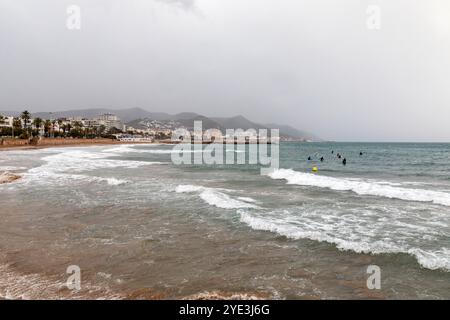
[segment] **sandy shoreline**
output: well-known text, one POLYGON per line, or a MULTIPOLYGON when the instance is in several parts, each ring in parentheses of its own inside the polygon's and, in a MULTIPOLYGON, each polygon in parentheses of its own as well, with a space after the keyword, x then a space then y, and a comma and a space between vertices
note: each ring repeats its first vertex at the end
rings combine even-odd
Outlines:
POLYGON ((119 141, 115 140, 107 141, 103 141, 97 142, 94 140, 92 141, 76 143, 71 142, 66 143, 50 144, 45 143, 37 145, 8 145, 4 146, 0 145, 0 151, 23 150, 32 150, 48 148, 73 147, 88 146, 116 145, 131 144, 133 145, 140 144, 158 144, 161 142, 143 142, 135 141, 137 142, 119 141))

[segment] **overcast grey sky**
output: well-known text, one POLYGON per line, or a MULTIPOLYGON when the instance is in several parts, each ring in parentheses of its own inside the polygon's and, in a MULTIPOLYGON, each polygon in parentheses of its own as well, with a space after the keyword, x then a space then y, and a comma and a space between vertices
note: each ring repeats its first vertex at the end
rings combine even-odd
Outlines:
POLYGON ((230 116, 241 114, 255 121, 284 123, 312 132, 325 139, 360 141, 450 141, 450 1, 438 0, 125 0, 0 0, 0 110, 51 111, 78 108, 103 107, 117 108, 140 107, 152 111, 178 112, 192 111, 211 116, 230 116), (81 30, 68 30, 66 9, 71 3, 81 7, 81 30), (369 5, 378 5, 381 10, 381 30, 369 30, 366 25, 367 15, 366 10, 369 5))

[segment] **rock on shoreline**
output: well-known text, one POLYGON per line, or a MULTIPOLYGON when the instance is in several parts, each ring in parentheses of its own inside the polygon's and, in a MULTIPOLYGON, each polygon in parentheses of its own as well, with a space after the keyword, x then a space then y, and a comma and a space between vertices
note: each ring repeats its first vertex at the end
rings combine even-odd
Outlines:
POLYGON ((8 172, 2 172, 4 173, 0 173, 0 184, 9 183, 10 183, 21 178, 21 176, 19 175, 8 172))

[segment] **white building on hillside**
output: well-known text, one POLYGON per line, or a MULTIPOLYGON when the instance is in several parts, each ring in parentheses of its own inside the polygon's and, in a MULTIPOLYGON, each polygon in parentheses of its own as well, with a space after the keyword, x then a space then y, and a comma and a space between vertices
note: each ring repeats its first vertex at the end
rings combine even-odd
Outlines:
POLYGON ((99 125, 104 125, 106 128, 106 130, 111 130, 109 129, 115 128, 121 130, 123 129, 123 125, 121 119, 117 116, 113 114, 107 113, 100 115, 96 118, 93 119, 97 121, 98 121, 99 125))

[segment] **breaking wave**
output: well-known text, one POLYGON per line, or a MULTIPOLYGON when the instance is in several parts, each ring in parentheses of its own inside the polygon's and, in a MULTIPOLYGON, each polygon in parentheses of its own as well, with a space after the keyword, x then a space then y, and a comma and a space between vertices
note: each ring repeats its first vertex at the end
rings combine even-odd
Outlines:
POLYGON ((338 178, 314 174, 295 171, 291 169, 279 169, 269 174, 272 179, 282 179, 286 180, 288 184, 292 184, 306 186, 310 186, 340 191, 352 191, 360 195, 370 195, 409 201, 430 202, 441 205, 450 206, 450 193, 423 189, 418 189, 399 187, 387 182, 374 182, 358 179, 338 178))
POLYGON ((341 213, 334 208, 306 208, 296 213, 288 210, 279 210, 271 212, 250 212, 243 209, 238 210, 240 221, 246 224, 255 230, 269 231, 293 239, 307 239, 320 242, 326 242, 334 245, 340 250, 349 250, 357 253, 376 254, 402 253, 412 255, 422 267, 433 270, 440 269, 450 272, 450 250, 445 247, 439 247, 434 244, 445 242, 445 234, 436 229, 432 221, 425 221, 421 224, 413 225, 402 222, 403 211, 399 211, 392 214, 388 209, 384 213, 368 210, 362 213, 360 209, 350 212, 341 213), (388 224, 386 226, 387 215, 391 213, 388 224), (425 246, 431 248, 425 250, 425 246))
POLYGON ((237 199, 235 199, 224 193, 224 189, 213 188, 209 188, 201 186, 189 185, 178 185, 175 190, 178 193, 198 193, 199 197, 205 202, 210 205, 225 209, 253 208, 259 208, 254 204, 255 200, 251 198, 245 198, 241 197, 237 199))
POLYGON ((119 179, 112 177, 98 177, 84 174, 80 174, 97 169, 120 168, 137 168, 146 165, 157 164, 153 162, 135 161, 111 159, 107 158, 115 154, 110 153, 78 150, 66 150, 59 153, 44 156, 41 160, 46 162, 42 165, 31 169, 26 172, 25 176, 28 180, 39 181, 43 183, 60 182, 64 183, 68 181, 72 181, 76 180, 88 182, 105 182, 109 185, 115 186, 128 183, 128 181, 119 179))

